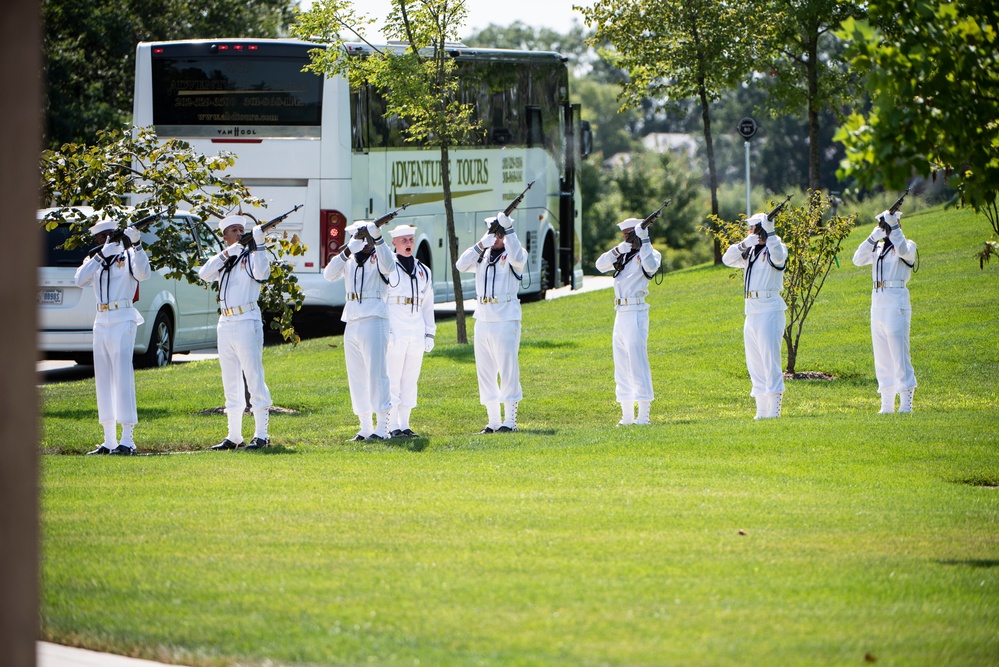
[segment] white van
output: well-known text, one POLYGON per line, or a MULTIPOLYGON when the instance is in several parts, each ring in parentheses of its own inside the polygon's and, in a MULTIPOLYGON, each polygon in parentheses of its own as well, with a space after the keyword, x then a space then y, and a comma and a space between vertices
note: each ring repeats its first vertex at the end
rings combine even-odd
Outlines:
MULTIPOLYGON (((145 322, 137 330, 134 352, 136 367, 163 366, 170 364, 173 353, 215 347, 218 315, 217 295, 210 285, 166 278, 167 269, 153 270, 149 279, 139 283, 135 303, 145 322)), ((68 225, 61 225, 48 232, 42 226, 43 254, 38 274, 38 345, 45 358, 74 360, 82 364, 92 365, 92 329, 96 312, 96 300, 92 286, 76 287, 74 276, 90 248, 83 246, 70 250, 59 248, 72 232, 68 225)), ((196 216, 186 211, 177 211, 172 217, 162 221, 198 238, 203 261, 221 250, 220 241, 196 216)), ((86 219, 95 213, 90 207, 76 207, 86 219)), ((42 209, 37 213, 38 223, 53 209, 42 209)), ((151 233, 143 233, 144 242, 151 242, 156 237, 151 233)))

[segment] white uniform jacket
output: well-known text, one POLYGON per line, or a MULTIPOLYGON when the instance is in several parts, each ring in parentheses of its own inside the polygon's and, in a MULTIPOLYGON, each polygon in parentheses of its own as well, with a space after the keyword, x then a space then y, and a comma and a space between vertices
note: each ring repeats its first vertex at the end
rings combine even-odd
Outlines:
POLYGON ((435 336, 436 328, 434 316, 434 298, 432 272, 417 259, 413 258, 413 271, 411 275, 397 260, 386 289, 387 293, 386 300, 391 331, 397 336, 408 334, 422 338, 427 335, 435 336))
POLYGON ((261 283, 270 276, 271 268, 269 255, 262 247, 252 251, 248 246, 235 258, 220 253, 206 262, 199 271, 200 278, 208 283, 219 282, 220 322, 229 322, 252 319, 261 320, 257 305, 261 289, 261 283))
POLYGON ((125 321, 133 321, 138 325, 145 321, 136 309, 132 307, 138 283, 149 278, 151 271, 149 260, 142 246, 136 246, 107 259, 95 254, 85 259, 75 273, 74 279, 77 286, 82 287, 93 284, 98 309, 94 323, 113 323, 125 321))
POLYGON ((394 254, 386 245, 383 238, 378 238, 374 246, 375 250, 362 264, 358 264, 355 257, 346 248, 330 260, 323 272, 324 278, 330 282, 343 278, 345 282, 345 294, 346 302, 340 319, 345 322, 371 317, 387 318, 385 298, 388 287, 388 277, 392 274, 394 267, 394 254))
MULTIPOLYGON (((615 311, 648 310, 649 306, 645 301, 648 291, 648 283, 661 265, 661 253, 654 249, 650 242, 643 242, 640 251, 631 251, 624 255, 624 265, 614 277, 615 311)), ((616 248, 602 254, 595 262, 596 268, 603 273, 615 271, 615 261, 622 256, 616 253, 616 248)))
POLYGON ((787 307, 780 293, 783 288, 784 271, 788 254, 787 248, 776 234, 769 234, 765 246, 760 252, 756 246, 747 251, 741 243, 733 244, 727 249, 722 258, 724 264, 731 267, 744 269, 745 315, 767 312, 784 311, 787 307))
POLYGON ((903 310, 911 310, 910 296, 906 285, 910 277, 916 256, 916 242, 907 240, 900 227, 893 230, 888 237, 889 244, 884 239, 874 242, 869 238, 862 242, 853 256, 853 263, 857 266, 871 265, 873 282, 872 297, 872 309, 895 308, 903 310))
POLYGON ((486 322, 517 321, 522 320, 520 303, 517 296, 520 286, 520 281, 528 256, 512 227, 507 229, 504 239, 505 248, 493 258, 491 248, 481 249, 478 243, 467 249, 454 263, 460 272, 474 272, 477 303, 474 313, 475 320, 486 322))

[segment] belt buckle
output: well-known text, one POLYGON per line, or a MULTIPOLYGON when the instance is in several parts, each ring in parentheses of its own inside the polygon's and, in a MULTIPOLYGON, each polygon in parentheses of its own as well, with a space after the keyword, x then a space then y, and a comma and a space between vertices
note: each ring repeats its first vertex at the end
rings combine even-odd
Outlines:
POLYGON ((109 310, 109 304, 99 303, 97 307, 98 312, 105 312, 109 310))

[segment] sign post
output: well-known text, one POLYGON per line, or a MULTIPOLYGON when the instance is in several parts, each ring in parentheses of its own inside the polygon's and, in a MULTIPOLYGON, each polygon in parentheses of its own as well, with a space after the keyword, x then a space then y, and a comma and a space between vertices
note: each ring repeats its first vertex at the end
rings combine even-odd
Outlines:
POLYGON ((750 197, 751 186, 750 171, 750 140, 756 134, 758 127, 754 119, 750 117, 744 117, 739 121, 738 128, 738 132, 744 138, 745 152, 746 186, 746 218, 752 216, 750 197))

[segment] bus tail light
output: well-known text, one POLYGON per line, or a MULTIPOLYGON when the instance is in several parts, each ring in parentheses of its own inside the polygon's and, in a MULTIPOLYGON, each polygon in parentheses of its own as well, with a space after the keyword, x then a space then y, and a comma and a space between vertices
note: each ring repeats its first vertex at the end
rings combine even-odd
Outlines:
POLYGON ((320 231, 322 242, 320 253, 321 268, 325 268, 331 258, 338 253, 343 245, 346 225, 346 218, 340 211, 330 209, 320 210, 320 231))

